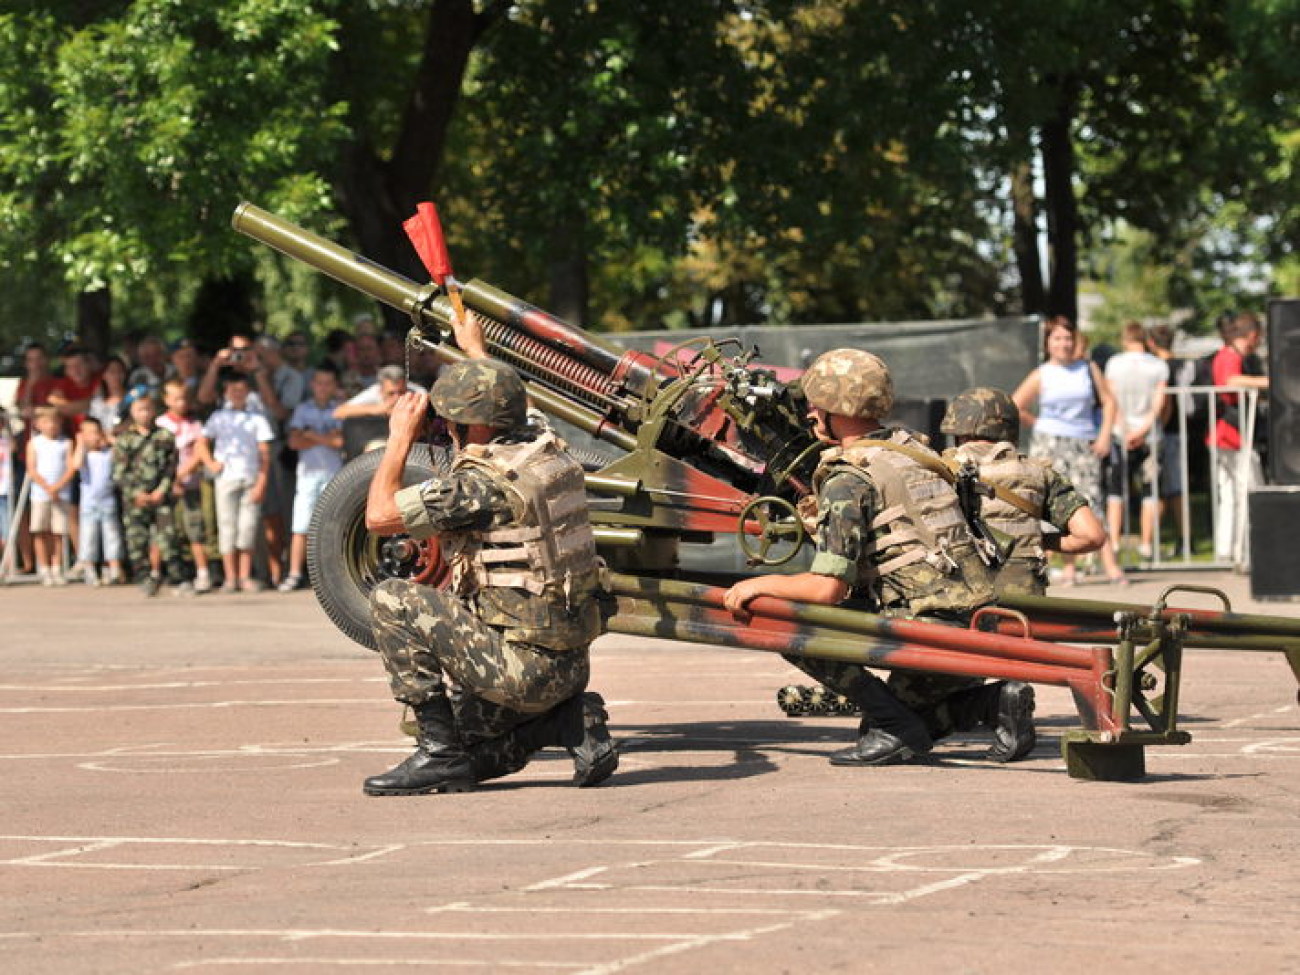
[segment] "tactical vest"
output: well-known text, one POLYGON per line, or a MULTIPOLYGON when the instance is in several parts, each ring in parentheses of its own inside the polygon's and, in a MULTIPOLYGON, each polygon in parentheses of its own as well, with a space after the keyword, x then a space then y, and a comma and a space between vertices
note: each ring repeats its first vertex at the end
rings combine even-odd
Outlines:
MULTIPOLYGON (((883 609, 903 603, 912 614, 967 612, 992 600, 990 575, 978 555, 952 485, 940 475, 874 438, 863 438, 846 447, 837 447, 824 452, 813 480, 817 490, 831 474, 848 472, 871 481, 878 493, 880 506, 870 526, 871 538, 861 581, 874 590, 883 609)), ((904 430, 893 430, 886 442, 926 452, 929 448, 904 430)))
POLYGON ((998 573, 995 585, 998 592, 1015 592, 1034 595, 1045 595, 1047 559, 1042 543, 1042 514, 1046 500, 1046 470, 1051 462, 1024 457, 1011 442, 972 441, 947 452, 958 461, 970 460, 977 465, 981 480, 1010 492, 1032 505, 1040 513, 1037 519, 996 496, 983 499, 981 510, 985 523, 1000 535, 1007 554, 1007 561, 998 573))
POLYGON ((583 469, 567 454, 554 434, 548 430, 529 442, 471 445, 457 453, 451 471, 473 468, 489 475, 511 501, 515 519, 510 525, 482 530, 441 533, 438 540, 452 570, 452 587, 457 594, 473 600, 482 622, 507 629, 509 638, 560 650, 584 646, 601 633, 601 618, 596 598, 600 568, 588 515, 583 469), (533 598, 522 597, 520 589, 533 598))

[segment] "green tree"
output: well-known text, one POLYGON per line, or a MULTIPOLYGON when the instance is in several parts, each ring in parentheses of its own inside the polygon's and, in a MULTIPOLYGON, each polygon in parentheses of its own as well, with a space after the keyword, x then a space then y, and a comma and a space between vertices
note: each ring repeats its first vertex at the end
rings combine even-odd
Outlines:
MULTIPOLYGON (((321 166, 343 133, 342 107, 321 97, 337 25, 328 13, 335 3, 273 0, 191 4, 169 0, 138 0, 129 4, 100 4, 86 23, 76 17, 90 7, 60 3, 0 16, 0 60, 6 74, 0 89, 0 204, 6 231, 0 244, 0 268, 46 295, 81 294, 80 310, 99 314, 77 323, 83 338, 102 348, 107 345, 108 296, 115 294, 128 319, 153 326, 172 325, 202 281, 230 277, 246 264, 246 245, 228 230, 233 204, 252 190, 281 212, 300 217, 330 208, 330 187, 321 166)), ((9 305, 4 295, 6 319, 39 307, 26 296, 9 305)), ((45 307, 56 313, 61 304, 56 298, 45 307)))

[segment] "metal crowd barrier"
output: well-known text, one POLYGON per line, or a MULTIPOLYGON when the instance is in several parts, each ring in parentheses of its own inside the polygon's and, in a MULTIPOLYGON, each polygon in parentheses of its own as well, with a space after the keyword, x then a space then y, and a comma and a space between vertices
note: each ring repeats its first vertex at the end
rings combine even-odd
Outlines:
MULTIPOLYGON (((1249 563, 1247 491, 1261 483, 1258 473, 1259 460, 1255 452, 1259 390, 1241 387, 1188 385, 1167 387, 1166 394, 1174 404, 1177 424, 1179 476, 1182 489, 1177 498, 1179 509, 1179 536, 1175 556, 1165 557, 1160 543, 1163 525, 1169 515, 1161 509, 1162 450, 1159 441, 1151 442, 1153 473, 1150 485, 1150 503, 1154 505, 1156 513, 1152 555, 1148 563, 1151 568, 1208 569, 1246 569, 1249 563), (1242 449, 1235 452, 1220 451, 1208 435, 1206 447, 1208 455, 1206 477, 1209 489, 1208 537, 1214 542, 1223 504, 1232 502, 1231 540, 1227 557, 1221 557, 1217 547, 1211 559, 1194 559, 1191 494, 1192 474, 1189 414, 1195 397, 1204 396, 1207 400, 1207 431, 1212 435, 1220 415, 1219 394, 1232 393, 1240 395, 1240 406, 1242 449), (1220 454, 1235 453, 1235 458, 1223 457, 1223 463, 1236 462, 1235 480, 1239 497, 1225 501, 1221 495, 1219 479, 1220 454)), ((1123 534, 1129 533, 1131 477, 1126 476, 1121 482, 1123 509, 1123 534)))

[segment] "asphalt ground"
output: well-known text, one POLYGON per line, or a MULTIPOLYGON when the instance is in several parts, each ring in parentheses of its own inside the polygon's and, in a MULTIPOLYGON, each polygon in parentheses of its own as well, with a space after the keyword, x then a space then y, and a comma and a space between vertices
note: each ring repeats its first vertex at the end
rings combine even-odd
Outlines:
MULTIPOLYGON (((46 589, 24 583, 0 591, 0 970, 16 973, 218 971, 896 972, 989 973, 1299 972, 1300 721, 1294 676, 1278 654, 1189 650, 1180 711, 1191 745, 1147 749, 1147 779, 1132 784, 1078 781, 1066 776, 1057 738, 1078 721, 1065 690, 1038 689, 1039 744, 1028 761, 1005 767, 984 762, 981 735, 950 738, 922 765, 877 769, 831 768, 825 756, 852 738, 853 718, 786 719, 774 703, 776 689, 801 677, 775 655, 607 635, 594 646, 594 686, 608 699, 623 766, 603 788, 574 790, 567 755, 547 752, 520 774, 463 796, 365 798, 360 782, 408 753, 378 660, 335 633, 308 593, 145 598, 133 589, 46 589)), ((1296 617, 1297 603, 1250 603, 1244 577, 1200 574, 1183 580, 1228 589, 1238 610, 1296 617)), ((1059 595, 1149 601, 1178 576, 1149 573, 1128 590, 1082 585, 1059 595)))

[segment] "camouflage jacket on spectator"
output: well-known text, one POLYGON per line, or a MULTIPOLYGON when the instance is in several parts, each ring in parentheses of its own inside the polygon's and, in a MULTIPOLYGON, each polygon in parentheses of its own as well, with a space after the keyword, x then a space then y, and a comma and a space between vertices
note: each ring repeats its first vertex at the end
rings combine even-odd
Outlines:
POLYGON ((113 446, 113 478, 126 500, 138 493, 160 491, 165 501, 170 497, 178 461, 178 456, 174 436, 166 429, 156 428, 146 436, 131 428, 119 435, 113 446))

